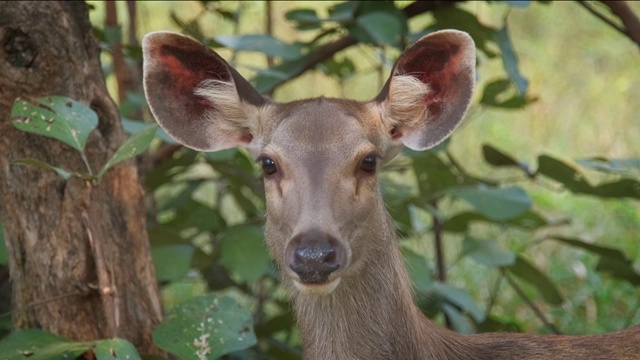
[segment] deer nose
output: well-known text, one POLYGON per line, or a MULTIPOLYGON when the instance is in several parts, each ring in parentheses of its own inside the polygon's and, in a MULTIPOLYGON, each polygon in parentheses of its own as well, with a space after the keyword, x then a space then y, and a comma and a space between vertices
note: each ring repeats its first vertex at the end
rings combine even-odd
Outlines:
POLYGON ((286 253, 288 263, 290 268, 299 276, 300 282, 307 284, 320 284, 328 282, 329 275, 338 269, 343 265, 345 257, 345 252, 344 248, 336 238, 320 230, 310 230, 294 236, 287 246, 286 253))

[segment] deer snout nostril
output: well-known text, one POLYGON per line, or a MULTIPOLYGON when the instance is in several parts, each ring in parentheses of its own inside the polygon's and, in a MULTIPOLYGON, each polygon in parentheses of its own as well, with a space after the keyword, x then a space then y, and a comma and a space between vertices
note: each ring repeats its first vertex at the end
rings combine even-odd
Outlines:
POLYGON ((345 251, 341 244, 333 237, 325 233, 318 230, 312 230, 300 234, 294 237, 287 247, 287 255, 289 267, 297 274, 302 283, 318 284, 327 282, 329 275, 341 267, 345 257, 344 255, 345 251))
POLYGON ((301 263, 305 262, 309 262, 330 263, 335 261, 336 257, 336 249, 329 247, 314 247, 304 246, 295 250, 295 261, 301 263))

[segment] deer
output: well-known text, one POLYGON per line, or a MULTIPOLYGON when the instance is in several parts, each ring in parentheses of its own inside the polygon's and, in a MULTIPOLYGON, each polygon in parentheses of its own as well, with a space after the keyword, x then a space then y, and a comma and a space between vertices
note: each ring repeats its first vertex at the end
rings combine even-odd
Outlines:
POLYGON ((445 140, 460 124, 469 106, 475 82, 475 45, 469 34, 456 30, 441 30, 426 35, 405 49, 396 62, 380 93, 368 102, 322 97, 279 103, 263 96, 215 51, 190 37, 166 31, 148 33, 143 40, 143 72, 145 93, 151 112, 160 126, 181 145, 200 151, 211 152, 243 146, 262 168, 266 200, 265 239, 269 251, 280 270, 282 284, 291 294, 293 311, 302 336, 304 358, 309 360, 350 359, 370 360, 383 359, 640 359, 640 326, 606 334, 573 336, 494 333, 463 335, 447 329, 428 319, 414 303, 412 287, 399 250, 395 229, 384 204, 377 178, 380 168, 398 154, 404 146, 414 150, 427 150, 445 140))

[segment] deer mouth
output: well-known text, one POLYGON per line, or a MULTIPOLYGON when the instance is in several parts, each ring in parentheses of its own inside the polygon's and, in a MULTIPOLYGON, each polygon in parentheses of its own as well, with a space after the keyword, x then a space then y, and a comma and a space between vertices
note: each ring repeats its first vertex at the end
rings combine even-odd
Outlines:
POLYGON ((304 294, 311 295, 327 295, 333 292, 339 284, 341 279, 339 276, 329 281, 317 282, 305 282, 298 280, 294 279, 293 282, 294 285, 297 290, 304 294))

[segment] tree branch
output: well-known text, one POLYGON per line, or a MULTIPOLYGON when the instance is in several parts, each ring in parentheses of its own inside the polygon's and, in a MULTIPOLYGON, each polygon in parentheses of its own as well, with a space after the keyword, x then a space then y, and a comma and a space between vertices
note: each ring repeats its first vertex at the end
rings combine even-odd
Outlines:
MULTIPOLYGON (((307 71, 313 68, 318 64, 332 57, 338 52, 358 43, 358 40, 348 35, 347 35, 337 40, 319 47, 314 53, 309 56, 305 64, 289 78, 281 80, 270 89, 267 91, 273 91, 285 82, 295 78, 307 71)), ((404 14, 409 18, 438 9, 452 6, 461 0, 456 0, 452 1, 416 1, 403 9, 404 14)))
POLYGON ((629 37, 633 41, 640 47, 640 20, 637 16, 625 1, 601 1, 601 3, 610 8, 613 14, 615 14, 622 22, 626 28, 625 35, 629 37))
POLYGON ((624 28, 615 23, 598 11, 584 0, 578 0, 578 3, 595 16, 622 34, 626 36, 640 47, 640 21, 637 15, 632 10, 625 1, 599 1, 604 5, 608 7, 614 15, 615 15, 621 20, 625 27, 624 28))
POLYGON ((560 335, 561 333, 553 323, 549 322, 543 312, 528 298, 524 292, 513 279, 509 276, 503 268, 502 273, 504 277, 514 290, 519 297, 523 300, 546 327, 556 335, 560 335))

